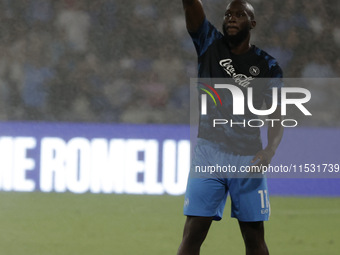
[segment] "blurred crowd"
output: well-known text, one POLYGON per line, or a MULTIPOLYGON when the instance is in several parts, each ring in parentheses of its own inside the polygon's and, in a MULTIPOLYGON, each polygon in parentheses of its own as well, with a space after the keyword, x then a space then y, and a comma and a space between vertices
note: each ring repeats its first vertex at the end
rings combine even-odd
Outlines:
MULTIPOLYGON (((17 0, 0 0, 0 121, 18 120, 84 122, 138 123, 162 123, 189 124, 190 94, 189 90, 190 78, 196 76, 196 56, 194 47, 186 31, 181 1, 147 0, 17 0)), ((340 24, 340 2, 331 0, 293 0, 279 1, 249 0, 255 7, 258 26, 253 32, 253 41, 258 47, 262 48, 278 59, 286 77, 318 77, 331 78, 340 77, 340 27, 335 24, 340 24)), ((203 0, 208 19, 219 28, 221 24, 226 4, 224 0, 203 0)), ((334 112, 325 112, 326 125, 339 125, 339 116, 335 119, 334 114, 340 112, 340 105, 336 103, 334 112)), ((327 101, 339 94, 338 89, 320 86, 316 88, 327 101)), ((325 125, 324 121, 314 125, 325 125)))

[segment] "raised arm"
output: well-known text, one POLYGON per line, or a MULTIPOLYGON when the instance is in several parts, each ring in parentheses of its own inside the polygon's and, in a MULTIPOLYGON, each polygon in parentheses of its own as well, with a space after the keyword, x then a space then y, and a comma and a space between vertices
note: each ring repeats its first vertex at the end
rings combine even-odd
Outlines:
POLYGON ((184 10, 185 14, 187 30, 190 32, 195 32, 199 29, 203 22, 205 17, 205 15, 202 4, 201 0, 182 0, 184 10))

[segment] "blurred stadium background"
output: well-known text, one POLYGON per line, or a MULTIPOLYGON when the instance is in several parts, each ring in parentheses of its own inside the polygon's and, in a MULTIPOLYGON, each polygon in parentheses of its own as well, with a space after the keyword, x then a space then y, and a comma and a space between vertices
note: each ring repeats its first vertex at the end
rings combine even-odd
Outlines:
MULTIPOLYGON (((187 162, 179 153, 187 150, 188 128, 190 121, 190 102, 189 77, 196 77, 196 57, 193 45, 186 31, 181 1, 147 0, 130 1, 118 0, 15 0, 0 0, 0 220, 1 224, 0 255, 67 254, 175 254, 181 238, 184 219, 182 215, 183 183, 179 183, 180 163, 187 162), (102 158, 93 151, 99 148, 104 151, 112 145, 112 152, 126 158, 117 165, 118 171, 131 171, 127 166, 135 166, 134 182, 122 186, 117 182, 107 184, 102 178, 108 175, 96 175, 92 172, 104 166, 98 163, 102 158), (152 167, 151 187, 140 185, 152 167), (177 181, 164 182, 167 168, 177 181), (84 166, 92 162, 80 160, 87 157, 98 162, 89 169, 84 166), (74 176, 68 177, 66 163, 74 166, 74 176), (130 161, 129 150, 133 147, 134 159, 130 161), (94 138, 102 139, 95 144, 94 138), (75 153, 73 158, 66 155, 75 153), (163 194, 158 196, 145 194, 163 194)), ((277 58, 287 78, 340 78, 340 2, 332 0, 293 0, 279 1, 249 0, 255 7, 258 26, 253 32, 253 42, 277 58)), ((286 180, 277 179, 272 182, 272 220, 267 223, 268 244, 273 254, 340 254, 340 190, 340 179, 286 180)), ((318 163, 339 163, 340 91, 333 79, 332 85, 311 84, 313 97, 310 107, 313 111, 313 119, 301 119, 302 131, 296 136, 287 136, 294 148, 283 155, 305 157, 318 163), (300 144, 294 144, 298 137, 305 140, 300 144), (297 155, 294 147, 301 150, 297 155)), ((202 252, 204 254, 243 254, 242 242, 236 222, 229 220, 214 225, 202 252)), ((218 0, 203 1, 208 18, 219 28, 227 1, 218 0)), ((126 177, 115 176, 124 182, 126 177)), ((224 218, 230 217, 227 208, 224 218)))

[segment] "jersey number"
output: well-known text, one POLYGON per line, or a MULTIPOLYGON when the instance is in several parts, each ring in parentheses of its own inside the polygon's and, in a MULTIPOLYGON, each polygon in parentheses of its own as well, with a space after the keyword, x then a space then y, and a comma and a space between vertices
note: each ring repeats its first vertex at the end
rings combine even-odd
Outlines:
POLYGON ((261 208, 264 209, 269 208, 269 203, 267 190, 259 190, 258 193, 260 195, 261 201, 261 208))

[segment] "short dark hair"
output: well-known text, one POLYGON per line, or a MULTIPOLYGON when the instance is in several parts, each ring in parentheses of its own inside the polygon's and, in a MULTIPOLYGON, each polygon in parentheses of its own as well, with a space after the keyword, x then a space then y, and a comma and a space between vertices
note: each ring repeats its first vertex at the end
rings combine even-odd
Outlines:
POLYGON ((246 6, 246 11, 253 21, 255 18, 255 11, 253 6, 248 2, 244 0, 233 0, 228 4, 227 9, 229 5, 234 2, 239 2, 246 6))

